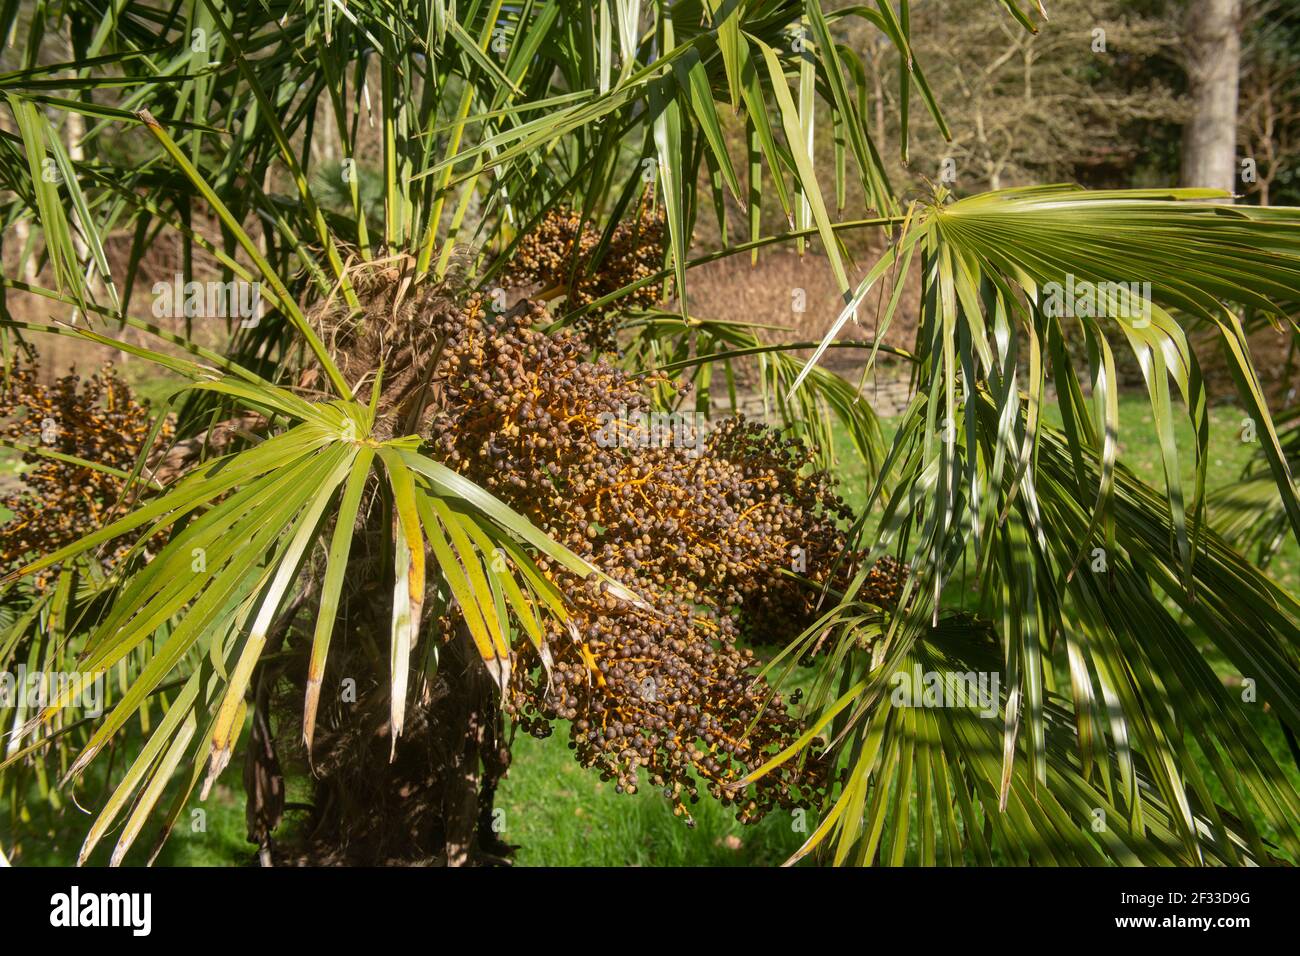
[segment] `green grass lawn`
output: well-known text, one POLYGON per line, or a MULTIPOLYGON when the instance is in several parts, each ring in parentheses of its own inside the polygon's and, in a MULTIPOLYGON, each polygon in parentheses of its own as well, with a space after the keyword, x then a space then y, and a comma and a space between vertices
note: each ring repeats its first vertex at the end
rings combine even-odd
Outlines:
POLYGON ((669 801, 656 789, 644 789, 633 795, 617 794, 612 783, 602 783, 594 772, 581 769, 566 746, 561 728, 554 737, 541 741, 522 735, 516 739, 511 770, 498 793, 497 806, 504 810, 504 840, 520 846, 516 858, 517 865, 568 866, 726 866, 779 864, 801 845, 814 821, 777 810, 756 825, 741 826, 728 809, 704 797, 692 809, 694 829, 673 814, 669 801))
MULTIPOLYGON (((182 816, 156 862, 157 866, 235 866, 251 861, 256 849, 245 840, 244 791, 230 789, 238 786, 238 766, 229 778, 230 786, 217 784, 205 803, 194 801, 182 816)), ((17 866, 69 866, 75 863, 93 817, 64 802, 57 809, 43 802, 33 787, 24 809, 27 819, 18 821, 17 828, 23 835, 22 854, 11 861, 17 866)), ((147 827, 127 858, 126 865, 144 865, 157 833, 157 823, 147 827)), ((103 840, 87 862, 88 866, 107 866, 116 838, 116 830, 103 840)), ((0 799, 0 843, 11 854, 9 807, 0 799)), ((88 787, 78 791, 78 800, 84 807, 97 809, 102 799, 98 788, 88 787)))
MULTIPOLYGON (((754 826, 740 826, 728 810, 705 798, 694 807, 695 828, 673 815, 668 801, 652 788, 632 796, 616 794, 613 786, 578 766, 567 747, 563 726, 544 742, 522 734, 516 739, 512 766, 498 793, 497 805, 503 810, 504 840, 519 846, 518 865, 609 865, 614 866, 769 865, 781 862, 804 841, 811 820, 801 821, 779 811, 754 826)), ((253 848, 245 842, 242 802, 237 780, 228 769, 226 783, 204 805, 203 829, 195 829, 195 820, 184 816, 159 863, 176 865, 233 865, 250 861, 253 848)), ((91 818, 70 807, 57 815, 38 806, 22 827, 28 847, 40 843, 42 850, 27 853, 24 863, 72 862, 91 818)), ((1137 475, 1161 488, 1163 481, 1158 450, 1145 397, 1127 396, 1121 400, 1121 461, 1137 475)), ((1228 407, 1212 409, 1212 457, 1208 478, 1210 489, 1234 481, 1258 446, 1240 441, 1240 413, 1228 407)), ((1292 591, 1300 584, 1300 551, 1291 540, 1270 571, 1292 591)), ((854 463, 846 445, 842 452, 845 497, 859 507, 867 495, 861 465, 854 463)), ((1274 753, 1284 753, 1276 722, 1261 712, 1257 725, 1274 753)), ((9 810, 0 800, 0 845, 9 845, 9 810)), ((1182 423, 1179 432, 1180 450, 1190 450, 1191 426, 1182 423)), ((1300 786, 1300 775, 1284 760, 1293 785, 1300 786)), ((305 781, 290 781, 291 791, 305 793, 305 781)), ((81 791, 81 801, 92 800, 94 795, 81 791)), ((1189 453, 1183 466, 1190 475, 1189 453)), ((0 458, 0 468, 13 459, 0 458)), ((109 852, 104 847, 93 862, 109 852)))

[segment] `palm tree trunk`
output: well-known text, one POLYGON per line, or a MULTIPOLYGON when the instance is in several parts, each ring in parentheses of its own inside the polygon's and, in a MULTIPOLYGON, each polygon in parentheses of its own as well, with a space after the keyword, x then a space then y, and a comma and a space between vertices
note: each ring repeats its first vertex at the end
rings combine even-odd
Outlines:
MULTIPOLYGON (((336 713, 335 729, 317 740, 314 812, 303 836, 276 845, 276 863, 311 865, 507 865, 512 848, 503 843, 495 831, 495 787, 509 766, 509 753, 502 740, 499 693, 484 668, 470 637, 462 627, 440 646, 438 672, 408 708, 406 726, 392 754, 387 730, 388 684, 386 671, 357 681, 376 690, 336 713)), ((382 671, 387 661, 372 662, 382 671)), ((442 640, 428 635, 423 640, 442 640)))

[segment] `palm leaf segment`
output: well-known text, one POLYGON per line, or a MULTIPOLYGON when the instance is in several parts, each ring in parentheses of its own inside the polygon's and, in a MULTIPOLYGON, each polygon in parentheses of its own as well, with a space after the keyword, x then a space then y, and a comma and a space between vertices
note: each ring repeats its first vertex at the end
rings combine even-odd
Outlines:
POLYGON ((860 297, 885 267, 920 259, 926 291, 917 350, 917 397, 905 414, 871 498, 883 515, 873 554, 898 549, 914 569, 898 615, 848 597, 790 651, 831 640, 845 684, 823 683, 813 700, 813 730, 840 745, 852 775, 801 853, 826 845, 834 862, 926 862, 936 861, 1258 863, 1295 856, 1297 794, 1263 740, 1265 703, 1285 729, 1296 727, 1300 603, 1231 548, 1205 521, 1204 488, 1208 431, 1205 388, 1182 326, 1199 321, 1216 326, 1294 529, 1297 493, 1233 310, 1243 304, 1275 314, 1293 305, 1300 277, 1293 212, 1207 205, 1205 191, 1095 193, 1049 186, 916 207, 904 232, 858 290, 860 297), (1144 373, 1164 461, 1163 497, 1117 464, 1118 412, 1113 342, 1127 341, 1144 373), (1193 487, 1187 492, 1173 432, 1174 395, 1181 398, 1194 427, 1193 487), (1147 283, 1124 308, 1087 306, 1085 290, 1147 283), (1066 343, 1086 342, 1089 401, 1066 343), (1049 384, 1055 389, 1061 427, 1045 425, 1041 407, 1049 384), (961 696, 975 675, 994 679, 979 703, 961 696), (915 706, 929 691, 940 705, 915 706))

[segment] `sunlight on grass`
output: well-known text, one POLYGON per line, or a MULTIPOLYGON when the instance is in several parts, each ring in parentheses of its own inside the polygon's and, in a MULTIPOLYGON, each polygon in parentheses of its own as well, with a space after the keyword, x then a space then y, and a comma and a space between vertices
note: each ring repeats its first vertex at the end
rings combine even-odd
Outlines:
POLYGON ((650 787, 634 795, 616 794, 613 783, 602 783, 594 772, 579 767, 565 745, 559 727, 556 736, 544 741, 523 735, 516 738, 512 768, 497 795, 497 806, 504 810, 504 840, 520 846, 515 862, 525 866, 737 866, 781 864, 800 845, 807 834, 796 831, 791 814, 777 810, 752 827, 736 823, 732 811, 705 797, 692 810, 696 824, 693 829, 672 813, 671 805, 660 792, 650 787))

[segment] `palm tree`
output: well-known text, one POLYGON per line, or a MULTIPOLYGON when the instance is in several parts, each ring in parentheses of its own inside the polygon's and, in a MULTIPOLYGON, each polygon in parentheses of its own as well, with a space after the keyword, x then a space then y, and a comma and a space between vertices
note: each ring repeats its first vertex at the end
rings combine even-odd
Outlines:
MULTIPOLYGON (((44 301, 50 320, 0 319, 6 344, 49 333, 114 347, 179 377, 105 527, 24 561, 3 579, 0 660, 115 680, 106 714, 78 712, 76 683, 36 712, 4 711, 12 735, 0 768, 11 801, 35 782, 54 797, 139 726, 148 733, 110 772, 81 859, 117 826, 116 864, 156 814, 165 840, 198 788, 205 793, 244 740, 251 834, 267 856, 284 801, 269 713, 285 683, 298 689, 306 751, 320 763, 314 860, 421 858, 455 863, 500 857, 489 824, 512 674, 593 640, 579 611, 585 586, 615 607, 642 606, 647 592, 546 525, 524 496, 468 478, 433 442, 429 423, 446 399, 431 383, 453 339, 412 319, 439 310, 567 329, 614 321, 621 351, 584 357, 610 373, 654 374, 653 400, 677 403, 671 381, 702 384, 754 361, 776 418, 830 468, 833 431, 846 429, 866 468, 867 502, 836 564, 793 576, 817 611, 785 632, 765 673, 773 687, 805 656, 818 664, 795 730, 727 743, 741 772, 715 782, 714 795, 741 803, 779 777, 781 800, 812 804, 820 819, 802 850, 828 862, 1266 863, 1300 858, 1300 802, 1261 732, 1262 720, 1300 728, 1299 604, 1206 519, 1207 395, 1187 326, 1209 323, 1229 357, 1242 406, 1258 425, 1271 497, 1300 538, 1300 499, 1250 357, 1239 313, 1247 309, 1289 322, 1300 276, 1299 218, 1289 209, 1220 206, 1212 189, 1087 192, 1063 185, 903 201, 890 185, 868 127, 864 69, 836 35, 853 18, 879 29, 898 51, 902 103, 918 98, 946 130, 911 46, 907 2, 825 11, 817 0, 360 2, 153 5, 129 0, 108 10, 77 1, 0 24, 28 44, 1 79, 13 124, 0 138, 6 221, 39 228, 45 286, 6 277, 4 288, 44 301), (722 257, 819 242, 845 303, 810 362, 746 324, 691 312, 690 270, 722 257), (881 348, 838 338, 870 300, 883 336, 912 267, 924 289, 912 369, 912 397, 890 442, 855 386, 817 364, 826 347, 881 348), (133 311, 133 280, 162 236, 179 246, 182 278, 254 284, 266 311, 215 348, 204 328, 162 329, 133 311), (1142 365, 1165 468, 1160 492, 1121 466, 1114 344, 1123 341, 1142 365), (536 298, 552 302, 549 314, 503 295, 532 241, 558 221, 569 238, 536 298), (664 243, 655 267, 620 276, 620 235, 662 212, 664 243), (812 146, 826 121, 837 131, 836 197, 852 195, 862 218, 832 218, 812 146), (702 197, 725 224, 729 202, 746 211, 747 238, 691 254, 702 197), (359 849, 357 834, 415 792, 424 796, 398 829, 359 849), (908 568, 901 593, 886 601, 869 587, 878 559, 891 554, 908 568), (1179 464, 1172 383, 1196 432, 1190 488, 1179 464), (857 237, 876 234, 885 250, 856 285, 847 262, 857 237), (340 716, 336 686, 369 677, 366 718, 340 716), (173 412, 181 453, 168 474, 153 447, 173 412), (960 695, 968 675, 990 678, 974 706, 908 706, 960 695), (74 56, 50 61, 46 37, 67 36, 74 56), (780 208, 789 228, 766 233, 764 209, 780 208), (72 117, 85 118, 75 152, 63 139, 72 117), (1225 686, 1225 669, 1248 682, 1249 695, 1225 686), (130 237, 124 269, 108 250, 130 237)), ((1014 0, 1001 0, 1010 17, 1036 28, 1014 0)))

